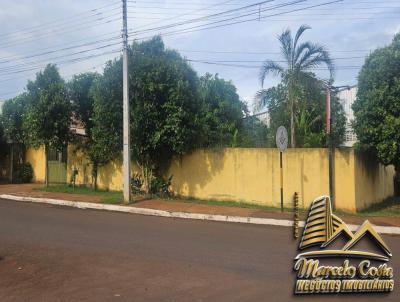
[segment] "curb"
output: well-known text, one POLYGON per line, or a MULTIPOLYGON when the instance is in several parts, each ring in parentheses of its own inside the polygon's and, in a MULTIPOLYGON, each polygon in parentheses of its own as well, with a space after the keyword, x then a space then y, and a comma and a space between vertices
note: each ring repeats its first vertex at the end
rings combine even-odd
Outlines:
MULTIPOLYGON (((143 215, 173 218, 189 219, 213 221, 224 222, 242 223, 262 225, 268 225, 288 227, 293 227, 293 221, 289 220, 265 218, 219 215, 177 212, 127 206, 113 205, 93 203, 62 200, 45 198, 37 198, 20 196, 4 194, 0 194, 0 198, 11 200, 37 203, 41 203, 72 207, 82 209, 88 209, 103 210, 143 215)), ((400 227, 374 226, 375 230, 379 233, 384 234, 391 234, 400 235, 400 227)), ((351 231, 356 231, 359 227, 359 225, 355 225, 349 224, 348 226, 351 231)), ((302 228, 304 225, 304 221, 300 221, 298 225, 302 228)))

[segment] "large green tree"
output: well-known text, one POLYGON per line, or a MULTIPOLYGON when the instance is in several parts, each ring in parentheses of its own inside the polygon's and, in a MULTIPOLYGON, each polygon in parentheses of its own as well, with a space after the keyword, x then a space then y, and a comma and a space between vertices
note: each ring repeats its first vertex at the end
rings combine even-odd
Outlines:
POLYGON ((47 160, 49 148, 55 149, 61 151, 67 144, 70 139, 71 112, 71 104, 67 95, 65 84, 58 71, 56 65, 48 64, 44 70, 36 74, 36 79, 27 83, 27 93, 28 103, 26 113, 24 116, 23 125, 26 141, 30 145, 37 148, 44 145, 46 157, 46 171, 45 175, 46 185, 48 185, 48 167, 47 160))
POLYGON ((304 84, 313 79, 309 78, 314 75, 310 71, 322 65, 326 65, 332 78, 334 67, 328 51, 324 47, 318 44, 310 42, 300 42, 301 35, 310 27, 306 25, 301 25, 293 38, 290 29, 285 30, 278 38, 281 48, 282 55, 286 65, 282 65, 276 61, 270 60, 266 60, 263 64, 260 70, 260 81, 263 86, 266 76, 269 74, 280 76, 286 92, 286 99, 285 103, 290 116, 290 142, 292 148, 296 147, 296 118, 296 109, 298 109, 298 103, 302 93, 304 84))
MULTIPOLYGON (((139 166, 145 190, 149 190, 152 177, 163 175, 163 169, 167 167, 171 157, 185 154, 197 147, 203 147, 240 145, 242 140, 240 134, 243 124, 242 118, 247 111, 245 104, 241 102, 233 84, 218 77, 208 74, 199 79, 192 67, 176 51, 166 49, 160 37, 155 37, 150 40, 138 43, 133 43, 129 49, 129 74, 131 125, 131 140, 132 158, 139 166)), ((93 157, 97 156, 97 162, 103 164, 120 155, 122 148, 122 60, 119 58, 107 64, 103 74, 94 84, 92 92, 94 100, 93 126, 91 135, 93 157)))
MULTIPOLYGON (((129 77, 131 121, 131 142, 132 156, 140 168, 144 182, 144 188, 148 191, 150 187, 150 180, 156 175, 167 165, 173 155, 182 155, 200 145, 199 139, 202 138, 200 121, 201 105, 198 93, 198 79, 195 72, 177 52, 165 48, 163 42, 158 36, 150 40, 140 43, 135 43, 130 47, 129 56, 130 73, 129 77)), ((103 151, 113 157, 122 151, 122 63, 121 58, 109 63, 104 72, 103 77, 94 85, 93 94, 95 100, 94 116, 93 140, 97 143, 99 153, 103 151)))
POLYGON ((205 136, 204 141, 205 146, 223 146, 221 147, 235 145, 235 139, 239 132, 243 131, 244 123, 243 118, 247 111, 247 107, 245 103, 241 101, 234 85, 230 82, 220 78, 216 75, 206 74, 200 78, 200 84, 199 88, 202 105, 202 124, 204 128, 203 132, 205 136))
POLYGON ((4 129, 4 134, 7 140, 12 141, 16 143, 24 143, 23 119, 25 112, 27 104, 27 94, 23 93, 11 99, 5 101, 3 105, 2 112, 2 121, 4 129))
POLYGON ((122 62, 119 58, 118 60, 108 62, 104 70, 103 75, 93 82, 93 86, 91 92, 93 99, 92 128, 89 132, 90 138, 90 144, 88 148, 88 155, 93 164, 93 182, 95 190, 97 186, 97 177, 98 167, 102 166, 115 159, 121 156, 122 146, 122 62))
POLYGON ((197 74, 185 60, 175 51, 166 49, 160 37, 156 37, 148 41, 133 44, 130 62, 132 69, 131 92, 132 114, 131 123, 132 145, 132 155, 137 161, 142 171, 146 190, 149 186, 147 175, 160 172, 163 168, 168 166, 169 160, 175 155, 183 155, 199 145, 198 140, 201 136, 200 115, 201 106, 197 90, 198 82, 197 74))
POLYGON ((0 115, 0 157, 4 157, 6 155, 7 149, 6 139, 4 133, 4 129, 2 121, 2 115, 0 115))
POLYGON ((377 157, 379 161, 386 165, 394 164, 397 174, 396 178, 398 184, 400 177, 400 76, 400 33, 394 36, 393 42, 387 46, 376 50, 367 57, 358 77, 358 91, 356 100, 353 105, 354 114, 355 116, 354 127, 361 148, 369 151, 377 157))
POLYGON ((11 99, 5 101, 2 108, 2 114, 3 136, 5 140, 9 143, 10 165, 10 180, 12 181, 14 178, 13 174, 16 163, 22 164, 24 156, 24 150, 23 145, 24 141, 23 120, 27 104, 27 94, 23 93, 11 99))
POLYGON ((72 105, 73 115, 76 120, 80 122, 85 129, 87 137, 90 137, 91 130, 93 127, 93 115, 94 99, 91 93, 91 89, 95 80, 99 78, 99 74, 90 72, 74 75, 72 78, 67 84, 68 95, 70 99, 72 105))
MULTIPOLYGON (((75 136, 75 143, 78 148, 82 148, 88 156, 92 164, 92 184, 94 189, 97 190, 97 177, 98 167, 106 163, 110 160, 108 153, 100 148, 98 144, 103 142, 93 140, 93 135, 92 130, 94 126, 94 121, 95 117, 94 112, 94 99, 92 91, 92 88, 95 82, 100 79, 100 75, 92 72, 88 72, 75 75, 72 78, 67 84, 68 95, 72 105, 74 123, 79 123, 84 127, 86 135, 84 137, 80 136, 75 136)), ((99 131, 98 127, 95 131, 99 131)))

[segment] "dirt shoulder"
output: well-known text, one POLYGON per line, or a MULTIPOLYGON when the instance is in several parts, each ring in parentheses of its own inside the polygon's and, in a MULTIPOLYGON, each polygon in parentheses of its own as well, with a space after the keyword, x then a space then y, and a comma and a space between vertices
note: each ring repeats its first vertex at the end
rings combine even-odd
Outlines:
POLYGON ((83 194, 74 194, 62 193, 48 192, 38 191, 37 189, 43 187, 43 184, 6 184, 4 185, 0 185, 0 194, 9 194, 13 195, 30 197, 39 198, 46 198, 66 200, 84 202, 95 202, 97 203, 102 201, 101 196, 90 196, 83 194))

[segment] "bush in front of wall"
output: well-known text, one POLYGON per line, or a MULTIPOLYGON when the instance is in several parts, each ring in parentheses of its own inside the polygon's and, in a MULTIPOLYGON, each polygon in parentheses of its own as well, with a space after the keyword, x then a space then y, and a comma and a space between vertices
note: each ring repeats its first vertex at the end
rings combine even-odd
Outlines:
POLYGON ((30 163, 24 163, 22 164, 18 164, 15 169, 13 180, 14 183, 29 183, 32 181, 33 177, 33 171, 32 167, 30 163))
POLYGON ((168 197, 170 194, 169 188, 171 184, 172 179, 171 175, 166 181, 165 179, 161 177, 157 177, 153 176, 150 178, 149 193, 146 193, 146 190, 144 188, 144 182, 143 177, 138 173, 136 173, 132 176, 131 181, 131 193, 135 195, 148 194, 149 194, 161 197, 168 197))
POLYGON ((161 197, 166 197, 170 195, 169 187, 170 187, 172 179, 172 176, 171 176, 166 180, 161 177, 155 177, 151 180, 150 191, 153 194, 157 195, 161 197))

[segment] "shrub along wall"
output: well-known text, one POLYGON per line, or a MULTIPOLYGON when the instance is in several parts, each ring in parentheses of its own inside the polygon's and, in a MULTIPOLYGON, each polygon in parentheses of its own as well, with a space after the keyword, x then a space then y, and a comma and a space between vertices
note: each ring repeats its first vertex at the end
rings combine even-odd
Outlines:
MULTIPOLYGON (((260 148, 228 148, 216 150, 198 150, 181 158, 177 158, 173 160, 165 176, 173 175, 171 190, 175 195, 200 199, 226 201, 239 201, 274 206, 280 206, 280 182, 279 153, 276 149, 260 148)), ((334 188, 336 205, 338 209, 350 211, 360 210, 393 195, 394 191, 393 185, 394 167, 385 167, 362 154, 350 149, 336 149, 334 153, 334 188)), ((328 163, 328 150, 323 148, 307 149, 289 149, 283 155, 283 171, 284 205, 292 208, 292 200, 294 192, 299 192, 300 207, 307 208, 313 199, 319 196, 329 194, 328 163)), ((70 146, 68 150, 67 179, 70 181, 73 167, 78 169, 77 184, 91 185, 91 165, 83 153, 70 146)), ((99 189, 122 190, 122 167, 121 160, 116 160, 99 169, 98 178, 98 185, 99 189)), ((41 181, 43 169, 38 161, 43 159, 42 150, 33 151, 29 149, 27 158, 31 163, 34 169, 36 181, 41 181), (35 157, 31 152, 38 152, 35 157)), ((132 172, 137 171, 133 165, 132 172)))

